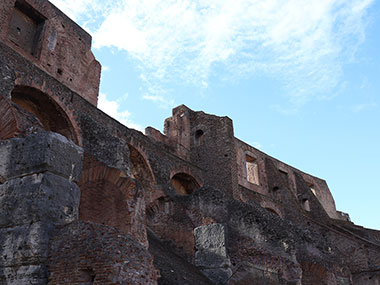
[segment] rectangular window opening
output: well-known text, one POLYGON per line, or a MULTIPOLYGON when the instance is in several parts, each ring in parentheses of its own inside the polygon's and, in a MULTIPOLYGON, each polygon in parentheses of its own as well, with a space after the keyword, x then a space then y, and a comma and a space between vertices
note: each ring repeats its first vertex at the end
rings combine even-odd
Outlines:
POLYGON ((45 21, 45 17, 41 15, 32 7, 26 3, 22 1, 17 1, 13 10, 8 35, 8 39, 23 50, 37 58, 39 57, 41 48, 42 37, 42 33, 45 21))
POLYGON ((253 156, 246 155, 246 169, 247 175, 246 177, 248 182, 259 185, 259 177, 258 166, 256 158, 252 157, 253 156))

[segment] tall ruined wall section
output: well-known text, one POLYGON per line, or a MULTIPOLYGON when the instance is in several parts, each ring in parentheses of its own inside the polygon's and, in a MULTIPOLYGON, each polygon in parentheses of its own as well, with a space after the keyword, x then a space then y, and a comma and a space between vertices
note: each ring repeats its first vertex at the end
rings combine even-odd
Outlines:
POLYGON ((368 231, 358 231, 354 236, 348 228, 351 223, 336 211, 334 201, 325 181, 300 171, 265 154, 233 137, 232 125, 227 124, 229 119, 190 110, 184 106, 180 106, 173 110, 173 116, 165 121, 165 136, 150 127, 147 132, 149 136, 162 143, 172 147, 172 151, 200 166, 203 173, 203 187, 179 199, 174 199, 172 203, 174 208, 186 214, 181 217, 183 223, 193 223, 194 243, 195 251, 186 251, 195 258, 193 262, 212 280, 218 284, 223 284, 227 281, 231 284, 377 284, 379 260, 378 255, 380 248, 375 235, 367 235, 368 231), (232 152, 229 147, 232 145, 236 149, 232 152), (351 251, 351 255, 343 254, 351 251))
POLYGON ((128 144, 106 128, 106 124, 122 127, 96 108, 100 73, 100 66, 91 53, 91 37, 83 30, 47 1, 1 1, 0 6, 1 15, 0 22, 0 73, 1 77, 0 92, 0 198, 2 206, 0 213, 0 284, 69 284, 95 281, 99 284, 110 284, 128 282, 155 285, 157 277, 151 254, 147 250, 147 238, 145 226, 145 199, 142 185, 132 177, 130 154, 128 144))
POLYGON ((209 115, 202 112, 195 112, 183 105, 173 109, 173 116, 165 120, 165 128, 164 133, 168 138, 169 142, 177 146, 177 153, 201 168, 204 173, 204 183, 215 187, 219 189, 233 189, 225 194, 230 197, 236 192, 237 184, 236 154, 234 146, 234 137, 232 120, 227 117, 221 117, 209 115))
POLYGON ((92 56, 90 36, 46 0, 3 0, 0 6, 0 155, 0 284, 164 284, 366 284, 380 284, 380 234, 355 225, 336 211, 332 195, 325 181, 284 164, 235 138, 231 119, 193 111, 183 105, 174 109, 172 116, 166 120, 164 134, 150 127, 146 129, 146 134, 125 127, 96 108, 100 65, 92 56))

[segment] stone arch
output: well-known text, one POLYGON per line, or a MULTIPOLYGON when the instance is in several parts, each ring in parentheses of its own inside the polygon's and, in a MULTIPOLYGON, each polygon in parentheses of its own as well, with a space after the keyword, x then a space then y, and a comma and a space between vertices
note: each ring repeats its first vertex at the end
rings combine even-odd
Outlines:
POLYGON ((277 213, 278 212, 273 209, 273 208, 267 207, 263 208, 270 212, 278 216, 281 216, 277 213))
POLYGON ((11 101, 3 96, 0 96, 0 139, 6 139, 10 138, 15 137, 19 134, 21 130, 20 129, 19 123, 15 114, 15 110, 12 105, 11 101))
POLYGON ((271 197, 275 200, 280 201, 282 200, 283 190, 281 187, 276 186, 272 188, 269 193, 271 197))
POLYGON ((143 227, 145 218, 145 206, 143 190, 137 186, 134 180, 129 177, 121 170, 109 167, 85 152, 83 169, 81 179, 78 184, 81 191, 81 196, 79 210, 79 219, 83 221, 88 221, 100 224, 111 226, 125 233, 129 233, 143 244, 147 244, 145 227, 143 227))
POLYGON ((195 146, 199 146, 203 144, 204 134, 204 130, 202 128, 198 128, 195 133, 194 136, 194 144, 195 146))
POLYGON ((310 204, 309 200, 307 198, 303 198, 301 201, 301 206, 305 211, 309 212, 311 211, 310 204))
POLYGON ((37 118, 44 129, 48 131, 59 133, 69 139, 78 144, 80 140, 72 121, 70 120, 68 115, 63 109, 52 97, 41 91, 35 88, 27 86, 17 85, 11 93, 11 100, 21 108, 26 111, 32 114, 37 118))
POLYGON ((313 285, 322 284, 332 284, 333 279, 335 279, 334 275, 330 272, 329 273, 328 269, 317 263, 314 263, 306 261, 302 261, 301 263, 302 273, 302 284, 309 284, 313 285))
POLYGON ((282 214, 280 209, 277 207, 275 203, 268 201, 262 201, 260 204, 263 208, 275 214, 281 218, 282 218, 282 214))
POLYGON ((200 184, 194 177, 187 173, 183 172, 179 172, 173 175, 172 174, 170 181, 177 194, 184 195, 191 194, 192 192, 200 187, 200 184))
POLYGON ((138 148, 130 144, 128 144, 130 152, 130 159, 132 166, 132 177, 138 181, 144 190, 145 203, 147 205, 153 201, 159 196, 162 196, 158 193, 156 193, 155 188, 156 183, 154 177, 153 172, 147 159, 145 154, 138 148))

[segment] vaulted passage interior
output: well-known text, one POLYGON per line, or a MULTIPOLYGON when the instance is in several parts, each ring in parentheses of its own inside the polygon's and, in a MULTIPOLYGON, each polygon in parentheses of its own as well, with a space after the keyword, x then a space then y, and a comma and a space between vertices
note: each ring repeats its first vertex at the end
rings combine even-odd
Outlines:
POLYGON ((59 107, 57 103, 52 100, 49 96, 42 92, 36 89, 30 87, 20 86, 16 86, 12 92, 11 97, 12 101, 18 105, 22 109, 34 115, 45 130, 55 132, 60 134, 71 140, 76 143, 79 143, 74 133, 74 129, 68 117, 63 110, 59 107))
POLYGON ((135 183, 121 171, 117 169, 108 167, 103 163, 98 161, 89 155, 85 154, 82 176, 79 185, 81 192, 81 196, 79 212, 80 220, 96 222, 100 224, 112 226, 126 233, 130 232, 133 222, 132 218, 136 209, 129 208, 130 201, 136 199, 135 183))
POLYGON ((200 186, 193 176, 188 175, 190 174, 182 173, 176 173, 171 179, 171 183, 177 193, 181 195, 186 195, 191 193, 195 190, 200 187, 200 186))

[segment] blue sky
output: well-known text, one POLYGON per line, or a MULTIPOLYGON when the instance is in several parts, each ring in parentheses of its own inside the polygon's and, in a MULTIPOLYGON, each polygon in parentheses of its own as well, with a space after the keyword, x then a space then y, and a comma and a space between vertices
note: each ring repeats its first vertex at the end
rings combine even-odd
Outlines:
POLYGON ((326 180, 335 199, 337 209, 349 213, 353 222, 371 228, 380 229, 380 184, 376 179, 380 174, 380 2, 373 0, 294 0, 290 1, 270 0, 212 0, 208 1, 194 0, 53 0, 52 2, 93 35, 93 52, 103 66, 99 102, 100 108, 128 126, 141 130, 150 125, 162 131, 164 119, 170 116, 172 107, 185 103, 190 108, 234 119, 235 136, 271 155, 306 172, 326 180))

